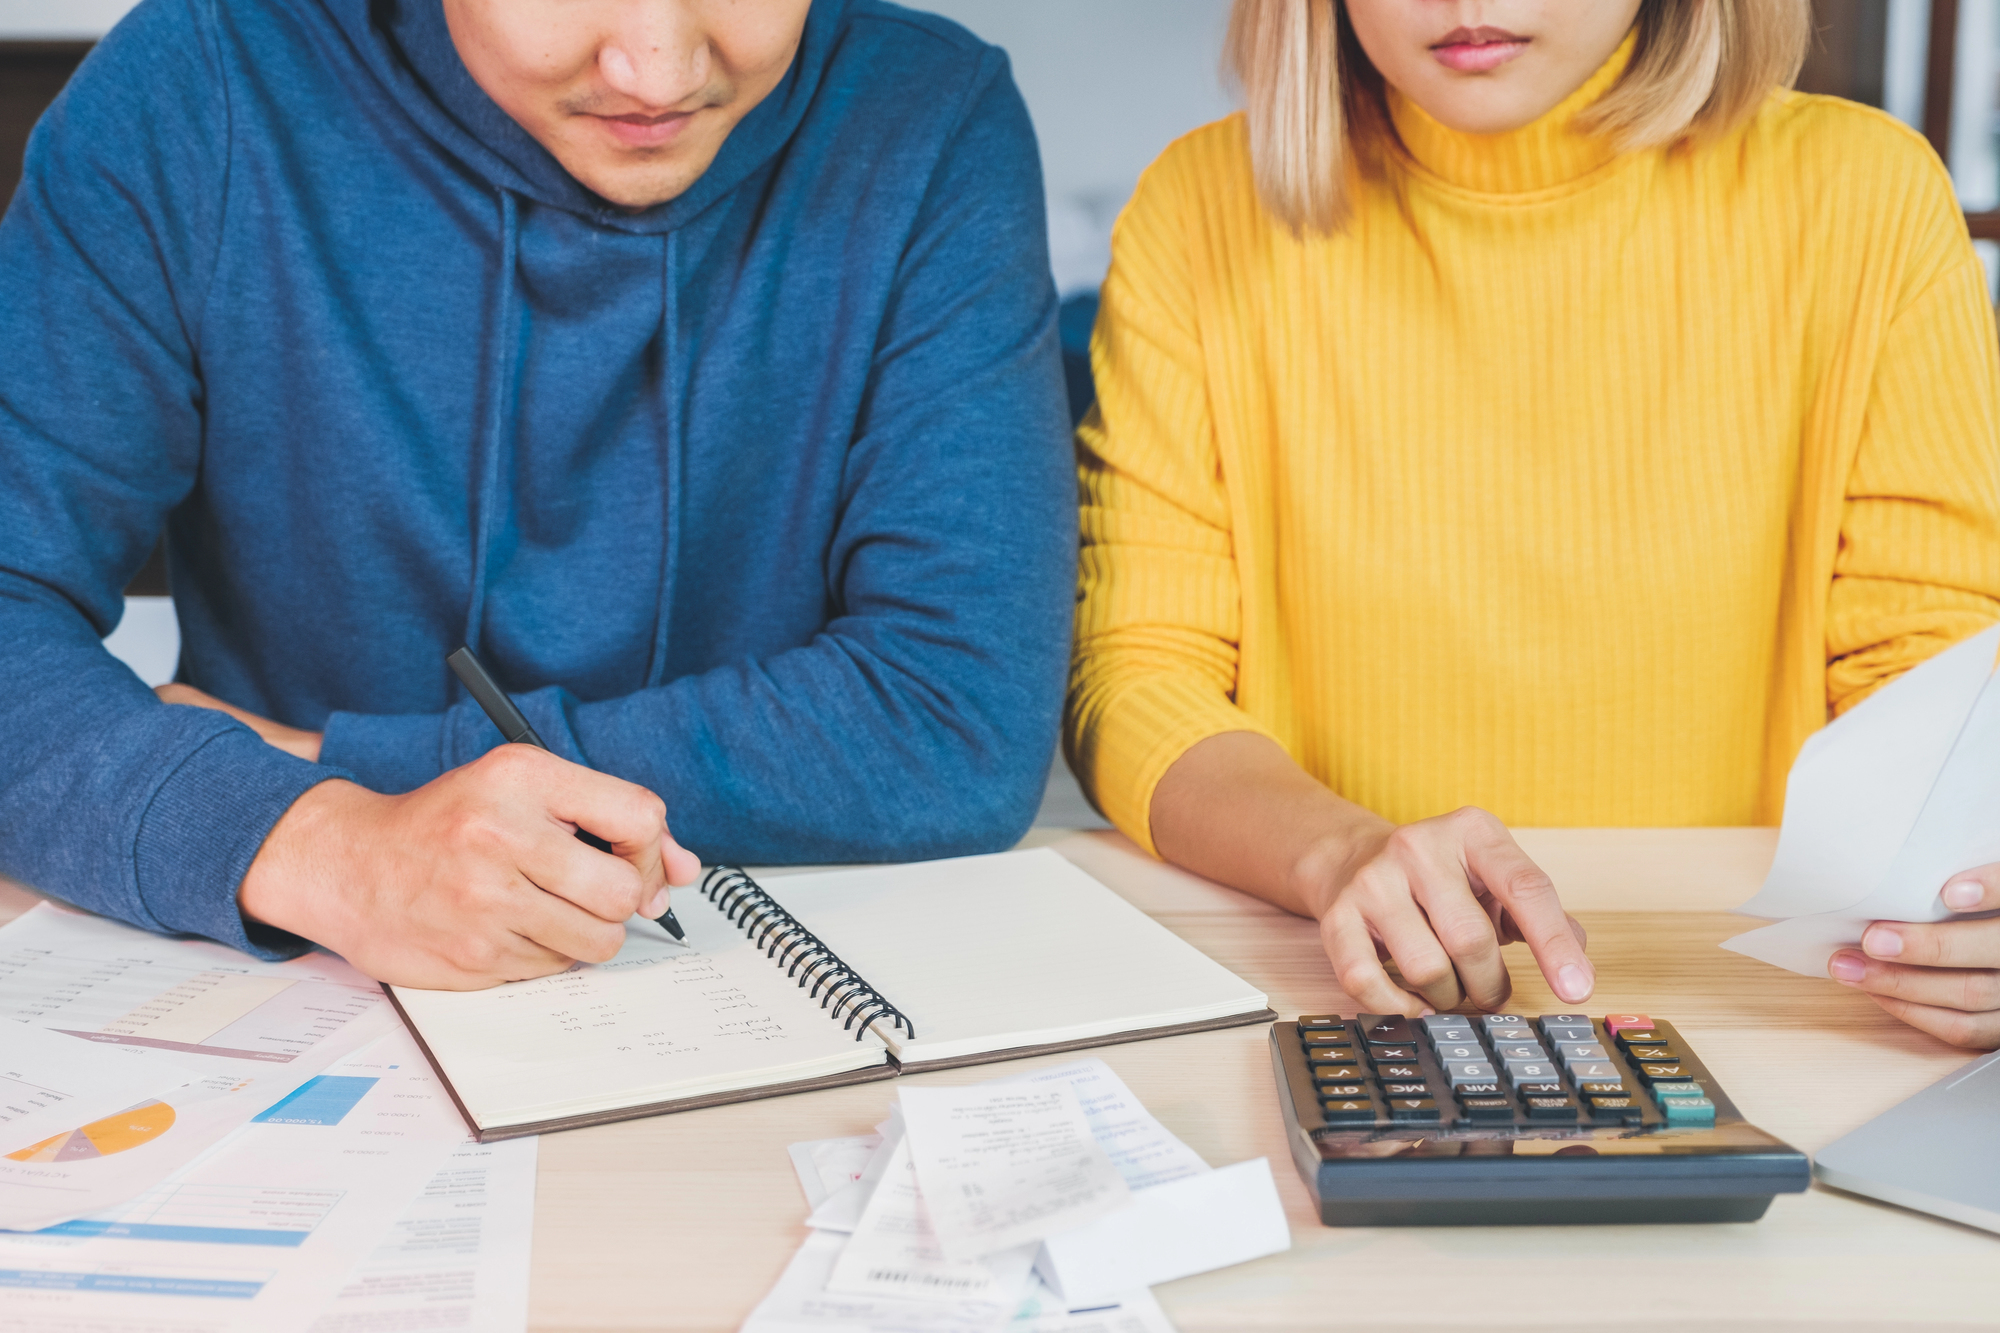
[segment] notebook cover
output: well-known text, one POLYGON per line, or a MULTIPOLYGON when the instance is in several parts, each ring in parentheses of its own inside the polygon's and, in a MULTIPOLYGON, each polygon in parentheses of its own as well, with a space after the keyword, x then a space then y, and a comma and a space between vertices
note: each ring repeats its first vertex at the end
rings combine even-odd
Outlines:
POLYGON ((465 1106, 425 1038, 401 1006, 392 987, 381 985, 478 1143, 487 1143, 707 1107, 894 1078, 898 1072, 892 1063, 810 1079, 722 1091, 685 1098, 604 1110, 536 1122, 482 1129, 465 1106))
POLYGON ((1274 1022, 1279 1018, 1275 1011, 1267 1008, 1258 1011, 1181 1024, 1126 1031, 1068 1041, 974 1053, 956 1057, 896 1065, 900 1073, 917 1073, 1003 1061, 1212 1030, 1274 1022))

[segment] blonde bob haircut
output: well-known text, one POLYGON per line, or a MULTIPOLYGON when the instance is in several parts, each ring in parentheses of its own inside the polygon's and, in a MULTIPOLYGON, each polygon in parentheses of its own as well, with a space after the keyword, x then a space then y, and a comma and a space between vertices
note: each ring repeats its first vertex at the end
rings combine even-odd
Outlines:
MULTIPOLYGON (((1349 216, 1355 176, 1375 160, 1390 131, 1381 77, 1363 53, 1347 20, 1343 0, 1234 0, 1224 62, 1243 89, 1256 188, 1267 210, 1295 230, 1327 232, 1339 229, 1349 216)), ((1586 128, 1611 134, 1628 151, 1721 134, 1751 115, 1771 88, 1790 85, 1800 69, 1810 32, 1810 0, 1643 0, 1636 22, 1637 44, 1631 64, 1615 86, 1587 112, 1586 128)))

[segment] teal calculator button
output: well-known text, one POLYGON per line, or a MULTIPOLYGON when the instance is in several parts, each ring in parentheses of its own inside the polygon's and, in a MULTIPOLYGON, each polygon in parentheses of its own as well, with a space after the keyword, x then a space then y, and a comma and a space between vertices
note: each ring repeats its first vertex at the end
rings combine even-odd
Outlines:
POLYGON ((1715 1103, 1707 1098, 1679 1097, 1662 1098, 1660 1104, 1668 1125, 1713 1123, 1716 1114, 1715 1103))

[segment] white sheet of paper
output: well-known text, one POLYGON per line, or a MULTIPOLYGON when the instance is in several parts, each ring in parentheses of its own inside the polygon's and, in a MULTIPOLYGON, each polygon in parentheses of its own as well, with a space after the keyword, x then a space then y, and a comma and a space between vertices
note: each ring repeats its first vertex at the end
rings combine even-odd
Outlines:
POLYGON ((393 1012, 379 987, 336 957, 317 953, 282 963, 266 963, 209 941, 171 939, 44 901, 0 930, 0 1019, 23 1021, 98 1044, 127 1058, 196 1071, 196 1078, 151 1105, 130 1107, 115 1116, 62 1129, 54 1142, 0 1156, 0 1227, 30 1231, 105 1210, 157 1184, 338 1060, 396 1028, 393 1012))
POLYGON ((998 1320, 1015 1307, 1027 1285, 1036 1250, 1033 1242, 973 1260, 952 1260, 943 1254, 920 1194, 908 1134, 894 1141, 885 1171, 874 1187, 855 1230, 841 1250, 825 1286, 829 1292, 949 1302, 965 1307, 970 1314, 998 1320))
POLYGON ((524 1138, 483 1145, 469 1142, 455 1147, 382 1243, 348 1277, 343 1287, 311 1326, 310 1333, 426 1333, 443 1328, 475 1329, 477 1333, 515 1333, 526 1328, 538 1139, 524 1138))
POLYGON ((1075 1230, 1046 1238, 1036 1263, 1037 1271, 1073 1308, 1112 1298, 1121 1293, 1281 1252, 1290 1248, 1290 1234, 1267 1159, 1259 1158, 1137 1191, 1128 1206, 1075 1230))
POLYGON ((149 1059, 139 1051, 87 1041, 24 1022, 0 1019, 0 1156, 159 1097, 203 1076, 201 1072, 169 1059, 149 1059))
POLYGON ((1777 856, 1763 889, 1738 910, 1752 915, 1791 918, 1729 939, 1722 947, 1805 975, 1823 977, 1832 952, 1857 945, 1866 926, 1875 920, 1936 921, 1951 916, 1938 895, 1951 874, 2000 859, 2000 678, 1993 670, 2000 626, 1942 652, 1886 687, 1816 735, 1793 764, 1777 856))
POLYGON ((830 1191, 826 1199, 816 1206, 807 1219, 807 1224, 816 1229, 850 1233, 856 1229, 877 1185, 894 1160, 897 1147, 903 1137, 900 1125, 892 1120, 877 1126, 879 1142, 867 1158, 857 1179, 850 1185, 830 1191))
MULTIPOLYGON (((857 1184, 883 1140, 880 1134, 805 1141, 789 1145, 788 1151, 810 1208, 817 1210, 831 1195, 857 1184)), ((851 1231, 851 1225, 838 1229, 851 1231)))
POLYGON ((1100 1057, 1090 1057, 1062 1065, 1011 1076, 993 1083, 1066 1084, 1078 1095, 1092 1132, 1130 1188, 1138 1190, 1211 1170, 1206 1161, 1165 1128, 1100 1057))
POLYGON ((1839 909, 1858 903, 1883 883, 1912 831, 1980 695, 1990 682, 2000 641, 1999 625, 1918 665, 1809 738, 1795 760, 1787 782, 1785 807, 1776 856, 1760 891, 1736 910, 1746 914, 1776 919, 1839 909))
POLYGON ((954 1260, 973 1259, 1033 1242, 1055 1232, 1071 1229, 1124 1205, 1132 1192, 1095 1135, 1074 1088, 1067 1083, 1000 1082, 956 1087, 902 1087, 898 1092, 917 1177, 942 1253, 954 1260))
POLYGON ((1033 1278, 1010 1318, 999 1316, 982 1306, 970 1307, 948 1301, 923 1301, 839 1293, 827 1289, 828 1279, 847 1241, 842 1235, 815 1230, 798 1250, 778 1282, 745 1322, 740 1333, 997 1333, 1175 1333, 1151 1293, 1139 1291, 1073 1314, 1046 1285, 1033 1278))

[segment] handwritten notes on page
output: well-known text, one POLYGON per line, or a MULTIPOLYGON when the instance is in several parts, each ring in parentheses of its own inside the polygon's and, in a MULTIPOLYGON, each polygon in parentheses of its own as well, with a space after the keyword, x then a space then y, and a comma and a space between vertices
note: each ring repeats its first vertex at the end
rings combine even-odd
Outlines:
POLYGON ((916 1176, 943 1254, 953 1260, 973 1259, 1071 1229, 1124 1205, 1131 1195, 1124 1179, 1096 1138, 1075 1090, 1065 1082, 990 1084, 948 1088, 904 1086, 899 1093, 916 1176))
POLYGON ((530 1124, 579 1114, 833 1073, 884 1063, 884 1046, 876 1036, 843 1029, 749 938, 706 903, 698 900, 680 913, 688 942, 676 943, 652 922, 630 922, 624 947, 612 961, 473 993, 395 989, 396 999, 426 1039, 468 1112, 482 1128, 530 1124))
POLYGON ((1777 922, 1725 941, 1722 947, 1809 976, 1824 977, 1832 953, 1856 945, 1873 920, 1938 921, 1951 915, 1938 896, 1946 880, 1960 871, 2000 859, 2000 678, 1994 671, 2000 626, 1954 646, 1903 675, 1809 739, 1791 769, 1777 854, 1763 888, 1737 910, 1777 922))

